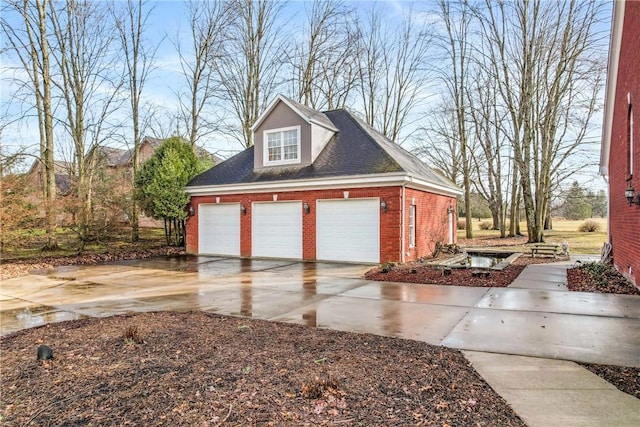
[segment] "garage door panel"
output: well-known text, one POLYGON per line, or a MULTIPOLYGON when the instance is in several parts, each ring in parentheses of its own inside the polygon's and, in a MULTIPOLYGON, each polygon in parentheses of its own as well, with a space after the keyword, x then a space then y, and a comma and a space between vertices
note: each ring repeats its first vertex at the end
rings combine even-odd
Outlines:
POLYGON ((198 217, 198 253, 205 254, 240 256, 240 205, 236 203, 232 204, 200 204, 198 208, 199 212, 198 217))
POLYGON ((317 219, 316 224, 317 230, 316 255, 319 260, 362 262, 369 262, 378 263, 380 258, 380 236, 379 232, 380 226, 379 199, 353 199, 341 200, 318 200, 317 205, 317 219))
POLYGON ((252 256, 265 257, 302 259, 302 205, 300 201, 292 202, 254 203, 252 210, 252 256))

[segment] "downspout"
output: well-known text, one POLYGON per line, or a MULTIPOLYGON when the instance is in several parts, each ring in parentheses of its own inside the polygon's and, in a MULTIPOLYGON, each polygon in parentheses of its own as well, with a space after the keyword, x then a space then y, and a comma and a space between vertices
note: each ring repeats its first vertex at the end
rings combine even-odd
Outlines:
POLYGON ((401 208, 401 262, 404 263, 405 261, 405 187, 406 183, 402 184, 401 208))
POLYGON ((607 198, 607 243, 611 244, 611 234, 610 236, 611 229, 610 216, 611 208, 610 203, 611 205, 611 198, 609 182, 608 176, 607 174, 603 174, 602 176, 604 181, 605 181, 607 190, 606 192, 607 198))
POLYGON ((448 233, 448 243, 453 245, 455 241, 454 234, 458 224, 454 227, 454 218, 455 220, 454 212, 455 212, 452 208, 454 203, 450 202, 450 204, 447 210, 448 233))

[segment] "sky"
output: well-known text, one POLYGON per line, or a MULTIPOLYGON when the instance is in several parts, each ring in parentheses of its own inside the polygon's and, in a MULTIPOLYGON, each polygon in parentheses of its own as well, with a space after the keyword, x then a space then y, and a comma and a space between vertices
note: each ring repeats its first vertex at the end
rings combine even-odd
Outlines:
MULTIPOLYGON (((184 83, 175 46, 175 41, 179 34, 188 30, 185 3, 181 1, 172 1, 158 0, 153 2, 149 38, 153 44, 158 44, 154 70, 146 84, 143 96, 148 101, 167 111, 175 110, 177 104, 176 97, 177 88, 184 83)), ((37 153, 37 127, 33 120, 9 125, 3 129, 2 138, 3 150, 14 150, 25 146, 31 153, 37 153)), ((10 116, 20 116, 20 107, 11 98, 11 79, 15 70, 11 70, 14 60, 3 53, 0 57, 0 75, 3 79, 0 94, 2 105, 2 112, 11 111, 10 116)), ((209 138, 202 143, 205 148, 223 157, 227 157, 243 149, 239 144, 222 135, 209 138)), ((288 27, 299 25, 305 15, 305 9, 311 3, 303 1, 291 1, 284 6, 282 18, 288 27)), ((407 1, 382 1, 387 9, 386 17, 390 22, 399 21, 400 17, 408 11, 412 4, 407 1)), ((605 182, 598 176, 597 165, 576 176, 579 181, 595 189, 605 188, 605 182)), ((591 138, 595 143, 586 149, 594 152, 589 155, 596 163, 599 156, 599 134, 597 130, 591 138)), ((357 9, 363 9, 369 6, 371 2, 350 0, 347 5, 357 9)), ((432 1, 413 2, 420 7, 432 6, 432 1)), ((68 156, 68 152, 61 151, 55 154, 59 158, 68 156)), ((115 142, 111 145, 122 147, 121 143, 115 142)), ((605 19, 604 27, 610 23, 605 19)), ((610 14, 610 8, 604 12, 610 14)))
MULTIPOLYGON (((188 43, 189 26, 185 1, 165 0, 153 0, 148 3, 152 8, 148 35, 150 44, 158 46, 155 56, 154 69, 147 80, 143 94, 143 98, 150 103, 158 106, 166 112, 177 110, 177 96, 184 84, 184 78, 181 74, 179 58, 176 48, 176 41, 182 36, 184 41, 188 43)), ((19 71, 20 65, 14 58, 2 53, 0 57, 0 74, 2 81, 0 92, 3 113, 8 110, 12 118, 24 115, 24 108, 12 98, 12 91, 15 87, 14 76, 26 75, 19 71)), ((12 151, 25 148, 35 154, 38 150, 36 142, 38 140, 37 125, 34 119, 10 125, 3 129, 2 138, 3 150, 12 151)), ((280 19, 286 24, 287 29, 293 31, 293 26, 302 24, 307 8, 311 5, 310 1, 293 0, 286 2, 280 2, 283 6, 280 19)), ((223 135, 214 135, 201 142, 202 146, 224 158, 244 149, 239 143, 223 135)), ((411 3, 406 1, 381 0, 380 3, 387 7, 389 20, 397 19, 411 3)), ((166 120, 160 120, 153 126, 156 134, 150 129, 146 130, 148 136, 159 136, 158 132, 165 133, 168 126, 166 120)), ((348 0, 346 5, 358 9, 366 7, 374 2, 368 1, 348 0)), ((69 157, 69 150, 61 149, 56 154, 57 158, 69 157)), ((122 148, 122 142, 114 141, 105 144, 122 148)), ((431 2, 417 2, 423 6, 431 2)))

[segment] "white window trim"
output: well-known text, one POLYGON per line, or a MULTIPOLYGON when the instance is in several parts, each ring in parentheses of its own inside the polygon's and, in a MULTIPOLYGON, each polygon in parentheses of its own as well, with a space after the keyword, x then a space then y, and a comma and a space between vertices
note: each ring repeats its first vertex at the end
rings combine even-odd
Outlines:
POLYGON ((416 205, 409 205, 409 222, 408 226, 409 230, 409 247, 413 249, 416 245, 416 205))
POLYGON ((263 133, 263 166, 271 166, 293 164, 297 164, 301 162, 301 128, 299 125, 288 127, 264 130, 263 133), (297 136, 297 159, 284 160, 284 152, 282 152, 282 160, 273 161, 269 161, 268 139, 268 135, 272 133, 280 133, 288 131, 296 130, 297 136))

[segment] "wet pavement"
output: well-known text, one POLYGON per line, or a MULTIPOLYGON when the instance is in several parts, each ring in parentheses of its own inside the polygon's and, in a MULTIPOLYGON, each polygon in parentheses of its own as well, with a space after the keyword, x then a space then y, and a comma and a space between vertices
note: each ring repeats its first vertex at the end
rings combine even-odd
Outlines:
POLYGON ((571 263, 531 265, 507 288, 480 288, 366 281, 361 277, 371 266, 209 257, 172 257, 129 261, 93 266, 62 267, 2 281, 0 288, 0 317, 2 334, 53 322, 136 312, 169 310, 178 311, 196 310, 301 324, 309 326, 408 338, 461 349, 472 365, 530 427, 599 426, 640 426, 640 400, 624 393, 572 361, 640 367, 640 296, 610 295, 566 291, 566 269, 571 263))
POLYGON ((461 349, 640 367, 640 297, 568 292, 564 284, 566 264, 553 264, 543 268, 530 265, 510 288, 481 288, 364 281, 363 274, 370 266, 359 265, 208 257, 172 257, 129 261, 91 266, 62 267, 3 281, 0 288, 0 314, 2 334, 51 322, 137 312, 168 310, 179 311, 195 310, 302 324, 309 326, 408 338, 461 349))
POLYGON ((640 426, 640 400, 616 389, 616 387, 574 362, 500 354, 463 351, 465 356, 476 370, 491 386, 497 393, 501 395, 529 427, 601 427, 605 426, 618 427, 624 426, 635 427, 640 426))

